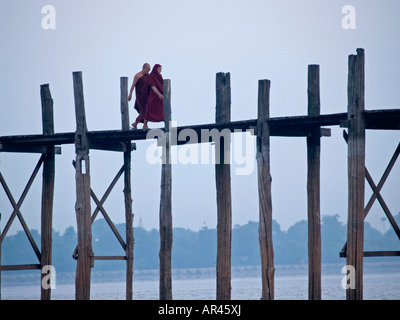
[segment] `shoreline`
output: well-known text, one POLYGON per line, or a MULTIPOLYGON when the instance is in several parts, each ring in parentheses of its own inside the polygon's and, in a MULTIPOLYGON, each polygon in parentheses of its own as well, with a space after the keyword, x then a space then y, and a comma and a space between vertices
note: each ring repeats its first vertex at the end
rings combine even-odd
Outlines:
MULTIPOLYGON (((40 284, 40 279, 39 270, 32 270, 28 271, 6 271, 1 273, 1 287, 18 286, 22 286, 40 284)), ((215 279, 216 268, 210 267, 208 268, 200 268, 172 269, 172 280, 188 280, 215 279)), ((400 261, 380 262, 368 262, 364 261, 364 276, 370 275, 389 274, 396 274, 400 272, 400 261)), ((284 277, 308 277, 308 264, 299 264, 297 265, 275 265, 275 277, 279 278, 284 277)), ((92 283, 125 281, 125 271, 97 271, 93 268, 92 273, 92 283)), ((232 279, 249 278, 261 278, 261 266, 232 266, 232 279)), ((152 270, 134 270, 134 282, 151 281, 159 281, 159 270, 152 270)), ((331 275, 344 276, 342 269, 345 265, 345 259, 342 263, 330 263, 322 264, 322 277, 331 275)), ((75 272, 56 272, 56 284, 73 284, 75 280, 75 272)))

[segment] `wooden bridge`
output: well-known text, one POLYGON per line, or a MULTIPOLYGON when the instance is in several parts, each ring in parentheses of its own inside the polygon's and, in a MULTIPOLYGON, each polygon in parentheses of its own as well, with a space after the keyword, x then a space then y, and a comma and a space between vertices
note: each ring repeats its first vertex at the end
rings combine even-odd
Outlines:
MULTIPOLYGON (((216 74, 216 122, 211 124, 184 126, 172 128, 168 125, 171 120, 171 80, 164 80, 164 96, 165 128, 161 129, 165 134, 161 182, 160 221, 160 299, 172 299, 171 261, 172 239, 171 167, 170 154, 170 145, 192 143, 189 139, 183 140, 171 139, 171 133, 178 135, 186 129, 191 129, 200 136, 202 130, 229 130, 233 132, 250 130, 255 136, 257 143, 257 156, 259 203, 259 236, 262 277, 262 299, 274 299, 274 258, 272 236, 272 219, 270 157, 270 137, 276 136, 291 137, 307 137, 307 171, 309 299, 321 299, 321 246, 320 223, 320 149, 321 137, 330 137, 330 126, 340 126, 347 129, 345 136, 348 146, 348 227, 347 241, 340 254, 346 258, 346 264, 355 267, 355 285, 345 291, 348 299, 363 299, 363 256, 400 256, 400 251, 363 252, 364 218, 377 198, 400 240, 400 231, 390 211, 383 201, 380 191, 400 152, 400 144, 396 150, 380 182, 375 185, 365 166, 365 130, 400 130, 400 109, 380 110, 365 110, 364 71, 365 58, 363 49, 357 49, 357 55, 349 55, 348 86, 348 110, 344 113, 320 115, 319 65, 308 65, 308 114, 303 116, 270 118, 269 113, 270 80, 260 80, 258 84, 258 119, 231 122, 230 111, 230 73, 220 73, 216 74), (365 177, 373 189, 373 196, 364 208, 365 177)), ((0 136, 0 152, 37 153, 41 156, 19 200, 14 198, 0 171, 0 181, 14 210, 0 235, 0 246, 16 216, 18 217, 38 259, 38 264, 22 265, 0 265, 1 271, 14 270, 41 269, 52 263, 52 221, 56 154, 61 154, 61 145, 74 143, 76 152, 74 164, 76 172, 76 209, 78 244, 72 256, 77 260, 75 294, 76 299, 90 299, 90 274, 96 260, 126 260, 126 299, 133 299, 133 254, 134 246, 131 186, 131 152, 136 148, 132 141, 148 139, 148 130, 129 130, 128 89, 128 78, 121 77, 121 114, 122 130, 87 131, 82 76, 82 72, 73 72, 73 79, 76 120, 76 132, 54 133, 53 102, 48 83, 41 86, 43 133, 36 135, 0 136), (123 164, 101 199, 96 196, 90 186, 90 149, 123 152, 123 164), (34 180, 43 165, 41 224, 41 250, 36 244, 23 218, 20 208, 34 180), (91 224, 101 211, 125 252, 125 256, 96 256, 92 250, 91 224), (123 174, 124 180, 126 234, 123 240, 103 206, 114 185, 123 174), (91 197, 97 205, 92 215, 91 197)), ((221 138, 215 166, 218 222, 217 227, 217 299, 231 299, 231 239, 232 221, 230 164, 224 161, 224 155, 230 152, 230 143, 221 138)), ((41 287, 41 299, 51 299, 51 290, 41 287)), ((213 142, 211 136, 207 142, 213 142)))

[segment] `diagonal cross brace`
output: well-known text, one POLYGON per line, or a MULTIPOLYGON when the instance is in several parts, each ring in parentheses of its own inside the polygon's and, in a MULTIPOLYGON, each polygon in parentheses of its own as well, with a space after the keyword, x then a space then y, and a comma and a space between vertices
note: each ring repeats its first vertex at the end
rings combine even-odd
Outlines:
MULTIPOLYGON (((103 206, 103 205, 106 200, 119 179, 122 175, 124 171, 124 164, 114 178, 110 185, 107 189, 100 201, 92 189, 90 189, 91 196, 97 206, 93 213, 91 219, 92 224, 100 210, 103 215, 106 221, 112 230, 114 234, 124 250, 126 250, 126 245, 123 239, 113 223, 110 218, 103 206)), ((73 258, 76 259, 78 254, 78 248, 76 247, 73 253, 73 258)), ((74 168, 76 164, 75 161, 73 161, 74 168)))
MULTIPOLYGON (((364 220, 367 215, 376 199, 377 199, 393 228, 400 241, 400 230, 394 218, 385 202, 380 193, 380 192, 390 173, 400 153, 400 143, 399 143, 387 167, 378 184, 378 185, 375 184, 367 168, 365 168, 365 176, 373 192, 373 193, 364 210, 364 220)), ((343 136, 347 144, 348 139, 348 135, 346 131, 343 131, 343 136)), ((347 250, 347 246, 347 241, 342 249, 342 252, 347 250)))
POLYGON ((10 190, 7 185, 4 178, 0 171, 0 181, 14 210, 6 224, 4 229, 0 236, 0 245, 4 239, 16 216, 18 217, 24 230, 33 249, 39 261, 41 261, 41 254, 25 221, 20 211, 20 208, 35 178, 44 160, 44 155, 42 155, 39 160, 20 198, 17 203, 15 201, 12 195, 10 190))
MULTIPOLYGON (((366 217, 375 200, 376 199, 377 199, 386 215, 394 230, 400 241, 400 230, 394 218, 385 202, 380 193, 380 191, 379 184, 377 187, 374 183, 368 172, 366 170, 366 176, 368 176, 367 179, 374 193, 371 197, 371 198, 365 210, 365 217, 366 217)), ((400 151, 400 148, 397 149, 400 151)))

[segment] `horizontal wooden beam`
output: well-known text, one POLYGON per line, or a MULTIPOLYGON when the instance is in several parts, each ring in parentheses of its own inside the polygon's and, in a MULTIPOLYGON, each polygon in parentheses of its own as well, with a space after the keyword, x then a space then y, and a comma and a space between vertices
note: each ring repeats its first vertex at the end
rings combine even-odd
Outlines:
MULTIPOLYGON (((347 113, 337 113, 317 116, 300 116, 280 117, 270 118, 268 122, 270 130, 270 136, 297 137, 308 137, 313 127, 340 126, 346 126, 347 113)), ((53 145, 74 144, 75 132, 69 133, 58 133, 51 135, 32 135, 4 136, 0 137, 0 151, 11 151, 14 147, 15 152, 27 152, 31 149, 39 151, 43 150, 44 146, 53 145)), ((92 149, 96 149, 118 151, 124 151, 120 144, 135 140, 146 140, 149 130, 107 130, 105 131, 89 131, 87 134, 92 149)), ((374 110, 364 111, 364 115, 366 124, 366 129, 377 129, 400 130, 400 109, 391 109, 389 110, 374 110)), ((216 129, 220 131, 224 129, 228 129, 232 132, 239 131, 244 131, 253 129, 255 134, 257 130, 257 119, 250 119, 252 120, 234 121, 230 122, 180 126, 171 130, 174 130, 178 136, 183 130, 193 130, 200 138, 202 130, 211 130, 216 129)), ((321 128, 321 136, 330 136, 329 129, 321 128)), ((177 143, 184 144, 185 140, 177 143)), ((164 131, 164 128, 158 129, 164 131)))
POLYGON ((50 135, 36 134, 32 135, 28 135, 6 136, 0 137, 0 144, 31 144, 40 146, 41 145, 55 145, 70 144, 74 144, 75 132, 68 133, 58 133, 50 135))
POLYGON ((26 270, 41 269, 41 265, 39 264, 25 264, 21 265, 1 265, 0 268, 1 271, 9 271, 22 270, 26 270))
POLYGON ((94 256, 93 259, 96 260, 126 260, 126 256, 94 256))
POLYGON ((136 145, 135 143, 131 143, 129 149, 131 150, 128 150, 127 145, 125 142, 121 142, 117 141, 117 142, 107 139, 92 139, 90 140, 89 141, 89 148, 91 149, 107 151, 112 151, 125 152, 129 151, 136 150, 136 145))
POLYGON ((367 111, 367 109, 364 113, 364 117, 366 128, 367 129, 391 130, 400 130, 400 110, 375 110, 367 111))
MULTIPOLYGON (((364 251, 363 254, 364 257, 381 257, 396 256, 400 256, 400 251, 364 251)), ((347 255, 345 251, 341 251, 340 253, 340 257, 344 259, 347 255)))
MULTIPOLYGON (((366 110, 362 112, 363 114, 366 129, 385 130, 400 130, 400 114, 399 110, 366 110)), ((346 119, 342 121, 340 123, 340 127, 349 127, 349 120, 346 119)))
POLYGON ((347 119, 347 113, 336 113, 335 114, 319 115, 312 116, 310 115, 300 116, 280 117, 270 118, 269 123, 271 127, 288 126, 308 127, 309 126, 335 126, 340 124, 340 121, 347 119))
MULTIPOLYGON (((26 143, 10 144, 7 143, 3 144, 0 143, 0 152, 4 152, 23 153, 39 153, 44 154, 48 152, 48 148, 50 148, 46 145, 39 145, 26 143)), ((60 155, 61 153, 61 147, 59 146, 49 146, 53 148, 54 148, 54 154, 60 155)))

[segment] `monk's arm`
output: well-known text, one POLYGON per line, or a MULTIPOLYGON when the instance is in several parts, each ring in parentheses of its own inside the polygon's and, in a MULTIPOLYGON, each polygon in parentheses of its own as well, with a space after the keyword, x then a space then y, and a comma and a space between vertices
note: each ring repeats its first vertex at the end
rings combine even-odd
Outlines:
POLYGON ((132 94, 136 84, 139 78, 138 75, 135 75, 132 85, 130 89, 129 96, 128 95, 128 100, 129 102, 132 98, 132 94))
POLYGON ((156 93, 161 100, 163 100, 163 96, 158 90, 155 86, 151 86, 152 90, 156 93))

